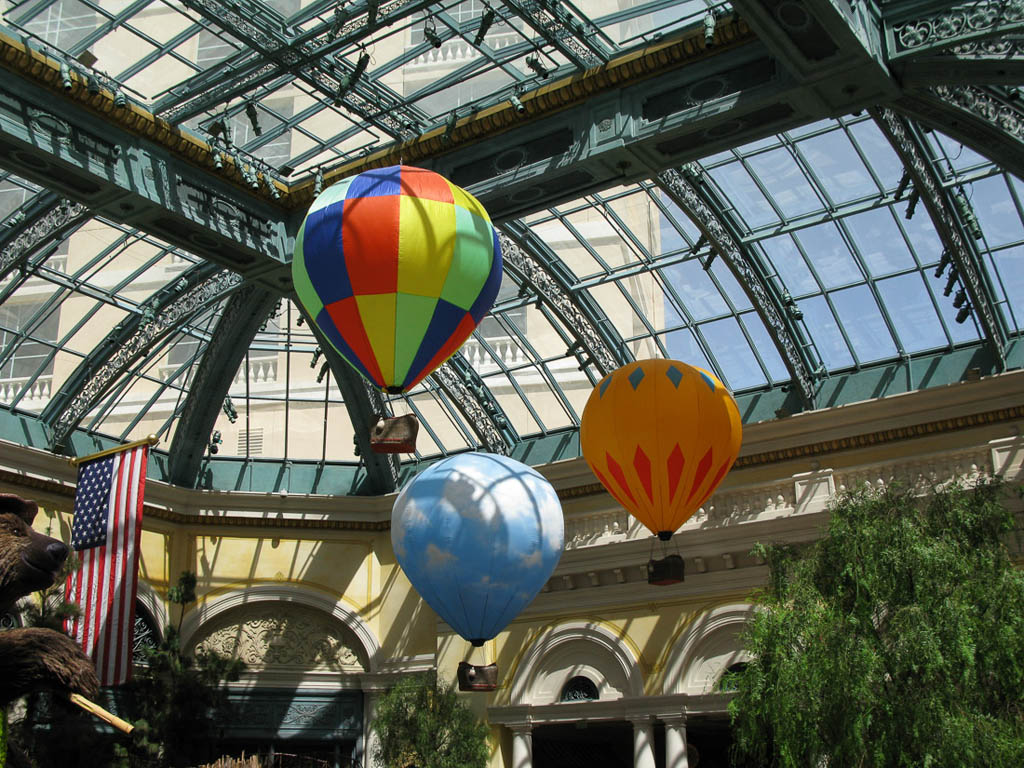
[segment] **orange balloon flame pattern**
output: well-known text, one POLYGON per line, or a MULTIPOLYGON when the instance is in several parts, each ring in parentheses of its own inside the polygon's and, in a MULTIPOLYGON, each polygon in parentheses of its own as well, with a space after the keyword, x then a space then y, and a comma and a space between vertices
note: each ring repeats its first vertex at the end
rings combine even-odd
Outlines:
POLYGON ((580 433, 582 454, 608 493, 653 533, 675 532, 708 499, 737 459, 742 439, 742 427, 738 408, 731 394, 715 376, 702 369, 678 361, 657 359, 626 364, 601 380, 590 395, 583 414, 580 433))

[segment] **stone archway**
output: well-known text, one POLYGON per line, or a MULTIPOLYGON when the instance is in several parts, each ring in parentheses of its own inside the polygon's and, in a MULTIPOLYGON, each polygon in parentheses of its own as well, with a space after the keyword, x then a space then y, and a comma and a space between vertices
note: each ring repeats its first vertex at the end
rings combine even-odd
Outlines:
POLYGON ((666 665, 664 692, 668 694, 687 694, 691 695, 712 694, 716 692, 718 683, 726 668, 749 659, 741 646, 740 635, 755 610, 752 605, 744 603, 735 603, 718 606, 696 617, 675 644, 666 665))
POLYGON ((585 677, 593 683, 598 693, 597 700, 605 701, 642 695, 643 679, 636 655, 620 634, 603 624, 584 621, 572 621, 562 623, 541 632, 524 655, 515 673, 511 687, 510 703, 514 705, 544 705, 558 702, 567 682, 574 677, 585 677))

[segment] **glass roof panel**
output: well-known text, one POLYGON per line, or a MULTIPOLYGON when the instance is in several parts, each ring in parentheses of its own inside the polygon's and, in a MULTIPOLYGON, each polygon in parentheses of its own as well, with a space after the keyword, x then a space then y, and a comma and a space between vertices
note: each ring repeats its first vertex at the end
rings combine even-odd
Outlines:
POLYGON ((818 180, 832 203, 837 204, 860 198, 878 194, 879 190, 846 133, 841 128, 837 127, 826 132, 801 140, 795 147, 805 161, 813 170, 818 180))
MULTIPOLYGON (((592 332, 622 357, 668 355, 710 368, 740 395, 783 383, 791 376, 760 311, 806 346, 808 367, 824 362, 826 376, 980 340, 976 312, 962 312, 961 288, 942 261, 943 245, 923 204, 908 218, 910 189, 893 201, 904 174, 899 159, 868 113, 814 122, 710 154, 694 164, 713 209, 700 227, 651 179, 589 193, 509 223, 509 234, 528 233, 523 250, 559 279, 557 299, 548 302, 506 272, 495 308, 460 351, 521 438, 575 428, 598 372, 577 340, 592 332), (731 263, 701 233, 722 225, 739 247, 731 263), (758 280, 746 287, 729 266, 744 265, 758 280), (593 313, 582 330, 572 310, 593 313)), ((525 4, 520 12, 481 0, 446 0, 377 8, 391 17, 368 24, 365 5, 301 0, 244 3, 245 20, 227 3, 218 15, 191 3, 71 0, 0 0, 5 20, 71 63, 86 50, 98 57, 95 69, 121 81, 153 111, 210 139, 220 151, 250 154, 270 168, 293 167, 290 180, 446 124, 449 120, 602 62, 732 7, 704 0, 525 4)), ((6 404, 38 415, 97 346, 95 328, 151 322, 155 311, 146 303, 202 260, 127 228, 96 218, 56 247, 48 244, 0 282, 0 388, 6 404)), ((229 400, 216 419, 217 456, 356 462, 352 423, 314 338, 289 301, 254 338, 229 387, 229 400)), ((157 432, 171 438, 227 299, 226 295, 185 317, 115 375, 82 424, 115 439, 157 432)), ((1013 334, 1024 324, 1024 222, 1020 182, 948 136, 933 132, 920 135, 954 207, 961 191, 982 232, 971 237, 1000 317, 1013 334)), ((428 378, 409 396, 388 398, 394 413, 415 412, 423 422, 417 458, 430 458, 476 447, 475 426, 439 378, 428 378)), ((38 191, 34 184, 0 175, 0 217, 8 219, 38 191)))
POLYGON ((752 155, 746 159, 747 166, 758 183, 775 204, 783 217, 787 219, 795 218, 821 208, 821 201, 802 169, 787 148, 780 148, 752 155))

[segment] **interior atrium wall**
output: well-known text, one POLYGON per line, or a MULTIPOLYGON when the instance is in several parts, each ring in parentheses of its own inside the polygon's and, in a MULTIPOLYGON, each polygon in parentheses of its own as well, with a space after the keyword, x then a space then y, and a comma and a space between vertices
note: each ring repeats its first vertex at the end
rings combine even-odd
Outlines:
MULTIPOLYGON (((741 458, 711 499, 667 545, 685 558, 686 581, 672 586, 648 586, 646 562, 663 549, 607 495, 581 459, 539 467, 559 492, 565 517, 567 543, 560 564, 537 598, 496 637, 476 650, 450 630, 417 595, 394 560, 388 529, 393 496, 359 498, 193 491, 151 481, 147 486, 141 565, 141 601, 156 624, 181 621, 185 644, 242 656, 249 668, 236 687, 238 694, 291 691, 297 696, 361 695, 364 730, 377 696, 404 672, 431 669, 452 680, 460 662, 499 664, 500 684, 494 693, 462 693, 463 700, 491 723, 494 768, 510 767, 515 741, 567 723, 626 724, 633 728, 686 727, 678 718, 684 710, 695 724, 722 721, 729 695, 718 688, 723 670, 744 660, 738 637, 767 569, 750 551, 756 542, 798 542, 816 539, 826 521, 828 502, 842 489, 902 482, 924 489, 936 483, 999 475, 1016 484, 1024 479, 1024 372, 1016 372, 747 426, 741 458), (167 590, 186 569, 198 574, 198 599, 182 616, 166 601, 167 590), (596 700, 577 689, 579 677, 591 681, 596 700)), ((4 441, 0 446, 0 487, 40 502, 35 528, 68 539, 74 478, 67 461, 4 441)), ((373 749, 365 736, 353 749, 373 749)))

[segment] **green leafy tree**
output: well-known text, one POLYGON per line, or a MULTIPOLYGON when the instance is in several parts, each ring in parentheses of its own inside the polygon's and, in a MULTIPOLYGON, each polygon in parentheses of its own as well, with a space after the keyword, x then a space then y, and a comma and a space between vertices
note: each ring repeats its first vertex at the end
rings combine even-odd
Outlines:
POLYGON ((374 757, 374 764, 384 768, 485 768, 489 757, 487 742, 488 729, 458 697, 451 684, 438 680, 435 673, 405 677, 379 701, 372 727, 379 735, 379 747, 374 757))
MULTIPOLYGON (((244 662, 212 653, 188 654, 181 648, 179 627, 168 626, 159 645, 144 650, 145 664, 130 685, 130 696, 137 733, 130 748, 120 750, 121 758, 148 759, 167 766, 193 765, 209 758, 216 739, 217 723, 224 721, 227 696, 225 682, 237 680, 244 667, 244 662)), ((195 574, 184 572, 168 593, 169 599, 183 608, 195 599, 195 574)))
POLYGON ((1015 529, 1014 515, 1003 502, 1006 490, 994 481, 971 489, 952 485, 921 498, 906 488, 844 494, 834 505, 826 537, 805 548, 761 548, 770 565, 769 583, 744 639, 752 661, 728 681, 738 689, 731 705, 739 758, 762 765, 802 768, 973 766, 1020 768, 1024 757, 1024 574, 1014 568, 1003 540, 1015 529))

